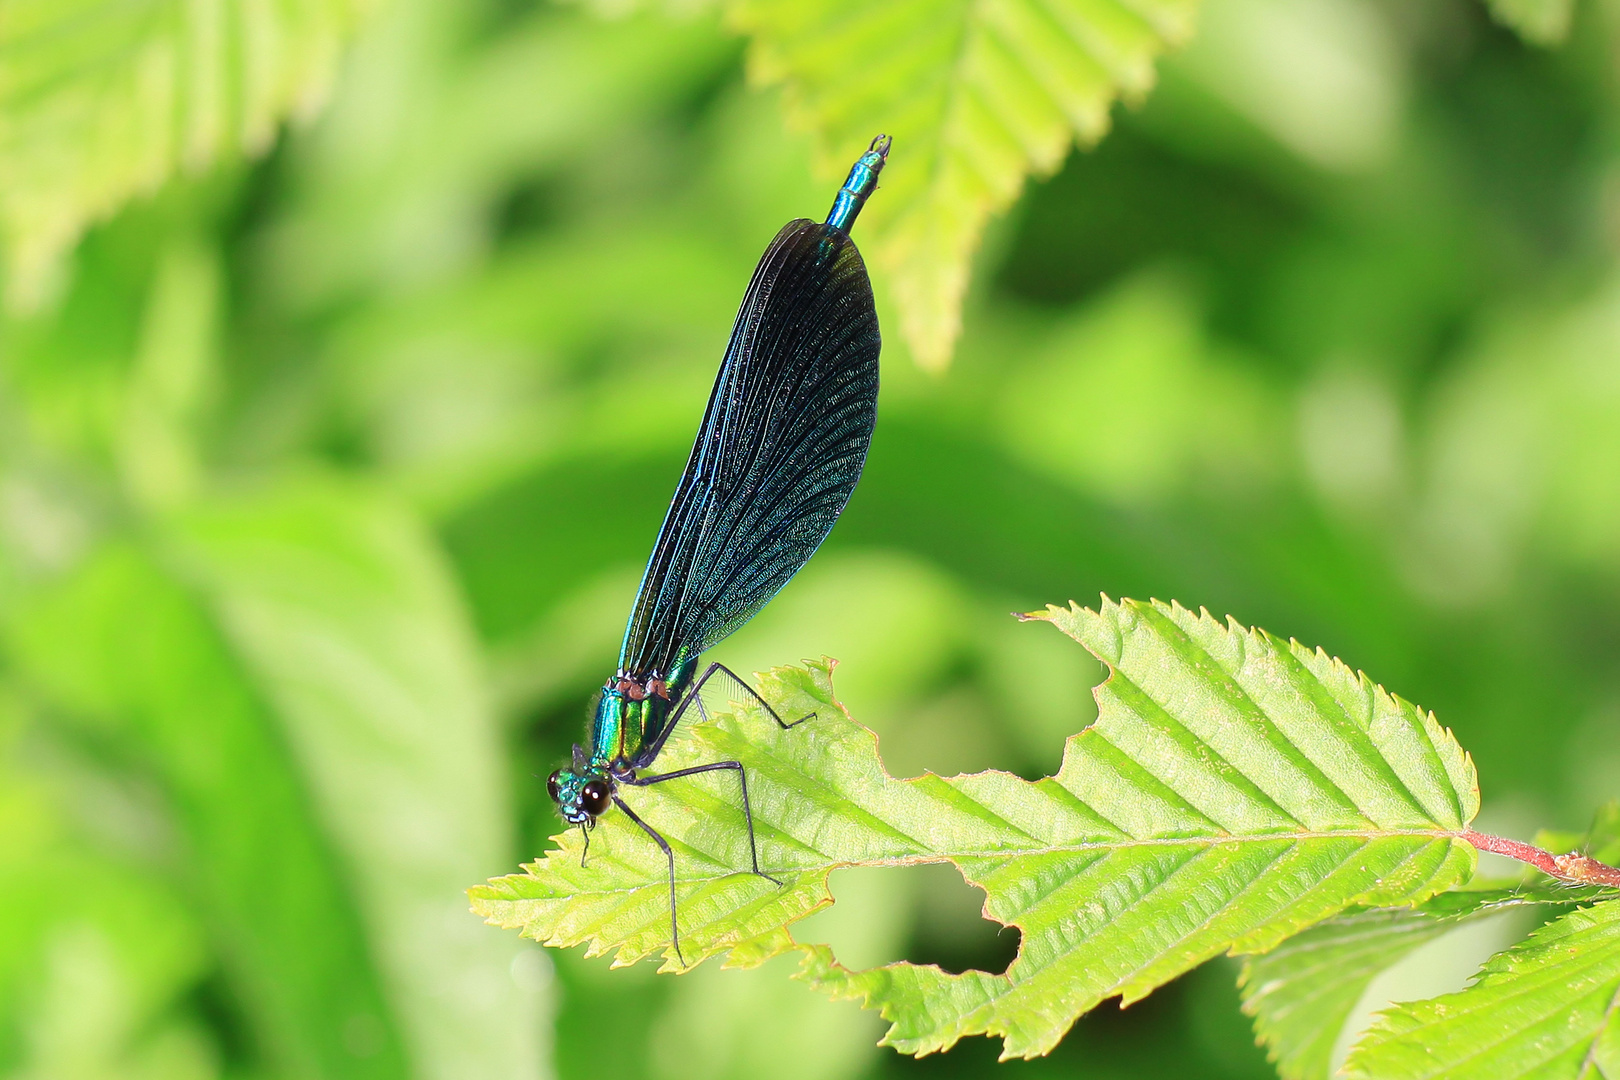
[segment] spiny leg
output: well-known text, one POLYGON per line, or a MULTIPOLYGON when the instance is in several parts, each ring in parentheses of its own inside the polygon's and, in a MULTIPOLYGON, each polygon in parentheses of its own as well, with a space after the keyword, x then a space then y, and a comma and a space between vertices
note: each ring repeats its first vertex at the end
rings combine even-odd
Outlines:
POLYGON ((617 794, 612 794, 612 801, 636 824, 652 838, 665 854, 668 862, 669 897, 672 940, 672 944, 683 967, 687 966, 679 944, 676 899, 676 886, 674 857, 672 849, 665 839, 634 812, 617 794))
POLYGON ((785 883, 761 870, 758 863, 756 837, 753 823, 745 769, 739 761, 731 760, 685 768, 657 775, 623 779, 622 782, 634 786, 648 786, 677 778, 725 769, 734 769, 738 776, 741 788, 743 806, 750 845, 752 872, 780 886, 785 883))
POLYGON ((723 674, 755 700, 783 730, 788 730, 816 717, 817 713, 813 711, 790 723, 784 721, 771 705, 750 685, 736 673, 721 663, 711 663, 689 693, 687 697, 695 697, 699 689, 715 674, 723 674))
POLYGON ((815 710, 790 723, 783 720, 771 705, 753 688, 733 671, 718 662, 710 664, 687 691, 671 715, 668 723, 655 742, 644 749, 636 758, 640 765, 650 764, 661 751, 662 747, 678 725, 688 709, 695 704, 701 717, 707 722, 708 715, 701 698, 701 691, 710 678, 717 674, 724 674, 758 703, 783 730, 789 730, 817 716, 815 710))

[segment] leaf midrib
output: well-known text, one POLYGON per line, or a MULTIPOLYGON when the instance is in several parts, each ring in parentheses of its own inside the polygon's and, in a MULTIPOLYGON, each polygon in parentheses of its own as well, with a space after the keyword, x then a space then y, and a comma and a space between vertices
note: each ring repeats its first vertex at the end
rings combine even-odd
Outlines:
MULTIPOLYGON (((1359 838, 1369 841, 1406 837, 1413 838, 1462 840, 1463 830, 1429 829, 1372 829, 1365 830, 1309 831, 1214 837, 1151 838, 1139 840, 1081 842, 1024 848, 1000 848, 971 851, 930 851, 923 855, 837 860, 805 867, 765 867, 766 871, 799 875, 852 867, 898 867, 965 860, 1027 857, 1047 854, 1124 851, 1151 847, 1216 846, 1267 842, 1329 840, 1359 838)), ((620 888, 575 891, 567 896, 518 898, 525 900, 567 899, 576 897, 620 895, 651 887, 666 888, 668 879, 661 877, 620 888)), ((708 883, 739 875, 752 876, 750 871, 738 869, 723 874, 684 876, 677 872, 676 883, 708 883)), ((545 857, 562 856, 572 857, 571 853, 556 848, 545 857)), ((517 902, 490 897, 490 902, 517 902)))

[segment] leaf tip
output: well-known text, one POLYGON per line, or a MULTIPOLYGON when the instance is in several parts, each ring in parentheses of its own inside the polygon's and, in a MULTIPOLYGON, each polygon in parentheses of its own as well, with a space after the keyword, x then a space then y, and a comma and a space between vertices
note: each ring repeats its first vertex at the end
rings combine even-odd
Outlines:
POLYGON ((1026 612, 1011 612, 1012 616, 1021 622, 1043 621, 1052 622, 1060 618, 1071 615, 1080 609, 1072 600, 1068 609, 1054 604, 1049 604, 1042 610, 1026 612))

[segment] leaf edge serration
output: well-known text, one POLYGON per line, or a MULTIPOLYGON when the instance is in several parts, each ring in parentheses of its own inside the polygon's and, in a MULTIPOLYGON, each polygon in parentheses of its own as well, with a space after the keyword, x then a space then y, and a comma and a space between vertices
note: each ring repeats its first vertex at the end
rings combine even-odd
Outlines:
MULTIPOLYGON (((686 948, 693 962, 725 953, 725 966, 753 966, 790 950, 802 953, 798 978, 831 997, 856 999, 891 1021, 882 1043, 917 1056, 946 1049, 966 1034, 1002 1035, 1004 1059, 1049 1053, 1079 1016, 1110 996, 1127 1005, 1214 955, 1264 952, 1296 932, 1351 907, 1417 904, 1472 874, 1476 853, 1459 835, 1478 807, 1477 783, 1471 759, 1433 717, 1320 651, 1173 604, 1104 599, 1096 611, 1073 604, 1022 617, 1053 622, 1108 664, 1109 675, 1098 688, 1099 720, 1068 739, 1060 773, 1032 783, 1002 772, 897 780, 883 771, 872 733, 854 722, 831 692, 831 661, 775 670, 760 679, 772 701, 799 692, 835 708, 848 730, 816 734, 868 761, 839 760, 849 787, 871 802, 862 814, 979 809, 1017 843, 837 855, 787 871, 791 910, 776 909, 773 923, 686 948), (1304 679, 1350 737, 1381 746, 1380 739, 1417 739, 1429 748, 1404 785, 1413 790, 1364 806, 1367 769, 1397 770, 1381 757, 1324 762, 1322 777, 1337 769, 1364 789, 1330 793, 1308 810, 1362 826, 1306 829, 1283 806, 1213 753, 1186 759, 1230 787, 1209 811, 1280 815, 1281 824, 1253 833, 1224 833, 1197 806, 1174 806, 1121 825, 1065 787, 1084 753, 1100 745, 1121 704, 1106 697, 1128 684, 1120 666, 1145 626, 1159 634, 1203 636, 1213 653, 1183 645, 1223 708, 1243 706, 1243 687, 1206 664, 1216 652, 1245 679, 1250 661, 1262 660, 1273 678, 1304 679), (898 963, 858 972, 842 967, 827 946, 794 942, 787 927, 830 902, 829 872, 844 866, 948 861, 987 894, 986 916, 1023 932, 1019 955, 1007 972, 951 974, 933 966, 898 963), (1158 951, 1137 948, 1135 934, 1153 938, 1157 924, 1126 932, 1133 896, 1110 916, 1097 898, 1118 885, 1105 876, 1088 892, 1085 869, 1121 854, 1125 874, 1160 876, 1143 897, 1189 865, 1193 891, 1230 893, 1200 918, 1185 916, 1173 892, 1163 922, 1180 920, 1180 936, 1158 951), (1092 918, 1104 943, 1115 934, 1114 955, 1098 953, 1084 931, 1027 963, 1032 934, 1046 928, 1007 899, 1021 872, 1045 859, 1060 891, 1081 882, 1062 919, 1092 918), (1080 840, 1023 845, 1053 817, 1065 817, 1080 840)), ((545 872, 548 860, 578 854, 563 835, 560 848, 515 874, 470 891, 476 911, 492 921, 553 945, 586 944, 588 956, 617 950, 615 965, 632 962, 656 949, 552 924, 514 906, 545 872)), ((810 753, 758 724, 733 732, 718 718, 693 729, 691 754, 737 754, 742 743, 766 771, 783 754, 810 753)), ((1318 765, 1298 754, 1281 765, 1308 773, 1318 765)), ((756 802, 756 823, 769 830, 779 823, 756 802)), ((1161 782, 1125 757, 1145 788, 1161 782)), ((667 947, 662 971, 680 970, 667 947)), ((803 782, 836 789, 812 774, 803 782)))

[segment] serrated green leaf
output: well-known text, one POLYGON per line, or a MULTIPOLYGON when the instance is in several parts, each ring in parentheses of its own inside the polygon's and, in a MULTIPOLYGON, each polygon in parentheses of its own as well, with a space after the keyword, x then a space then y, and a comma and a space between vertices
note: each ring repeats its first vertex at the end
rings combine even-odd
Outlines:
POLYGON ((109 215, 132 196, 153 190, 180 169, 199 170, 233 152, 257 152, 269 145, 277 125, 289 115, 310 112, 326 93, 342 45, 370 0, 326 0, 280 5, 152 0, 132 4, 98 0, 7 0, 0 4, 0 247, 4 251, 6 298, 16 306, 32 307, 53 290, 62 258, 88 224, 109 215))
MULTIPOLYGON (((805 953, 800 977, 832 996, 860 1000, 892 1021, 885 1043, 918 1055, 947 1047, 966 1034, 1001 1034, 1006 1058, 1049 1052, 1079 1015, 1112 995, 1128 1004, 1215 954, 1260 951, 1352 905, 1413 904, 1468 877, 1476 860, 1459 833, 1478 809, 1473 767, 1450 734, 1432 718, 1324 654, 1172 605, 1126 601, 1096 610, 1053 608, 1042 614, 1109 665, 1096 723, 1070 740, 1058 775, 1032 784, 1000 772, 898 781, 883 772, 872 734, 849 719, 833 698, 828 663, 778 670, 762 680, 763 692, 784 715, 818 715, 785 732, 756 709, 720 717, 677 739, 658 762, 660 770, 731 758, 747 764, 762 865, 785 881, 783 888, 750 874, 734 778, 712 776, 626 793, 635 808, 675 847, 683 950, 692 962, 730 950, 729 964, 752 965, 795 947, 805 953), (795 946, 785 927, 831 900, 826 877, 835 867, 949 861, 987 894, 986 915, 1023 931, 1019 956, 1004 974, 962 973, 902 963, 865 971, 843 969, 825 946, 795 946)), ((585 944, 626 964, 661 949, 667 971, 680 969, 670 945, 663 855, 620 813, 601 818, 584 868, 578 833, 560 834, 558 848, 516 874, 471 891, 476 912, 554 946, 585 944)))
MULTIPOLYGON (((1463 924, 1517 908, 1537 907, 1553 911, 1609 898, 1614 890, 1571 885, 1527 869, 1527 879, 1471 883, 1469 887, 1438 895, 1412 908, 1349 912, 1304 931, 1268 953, 1245 960, 1239 979, 1244 1011, 1255 1018, 1255 1032, 1285 1080, 1327 1080, 1332 1053, 1347 1019, 1372 980, 1423 944, 1463 924)), ((1585 851, 1600 861, 1611 862, 1620 826, 1620 801, 1601 807, 1588 834, 1539 834, 1537 845, 1553 851, 1585 851)))
POLYGON ((1304 931, 1262 956, 1245 961, 1239 980, 1246 1012, 1255 1017, 1256 1034, 1284 1080, 1324 1080, 1329 1074, 1333 1050, 1344 1022, 1373 978, 1414 949, 1442 934, 1448 926, 1443 921, 1400 910, 1379 910, 1344 916, 1304 931))
POLYGON ((862 216, 863 241, 891 282, 906 339, 919 363, 936 370, 947 363, 959 332, 970 261, 988 219, 1013 204, 1028 176, 1054 172, 1075 143, 1092 144, 1104 135, 1115 98, 1143 96, 1154 81, 1153 60, 1189 35, 1197 0, 827 0, 802 4, 739 0, 728 6, 729 22, 751 37, 750 70, 756 81, 784 84, 791 117, 814 134, 828 176, 847 166, 880 130, 894 136, 895 148, 879 192, 862 216))
POLYGON ((1467 922, 1523 907, 1570 905, 1600 894, 1600 890, 1575 888, 1551 882, 1545 884, 1493 889, 1469 889, 1444 893, 1414 908, 1372 910, 1348 913, 1306 930, 1267 953, 1245 960, 1239 979, 1244 1011, 1255 1018, 1255 1031, 1284 1080, 1328 1080, 1333 1050, 1348 1017, 1373 979, 1419 947, 1467 922))
POLYGON ((1494 19, 1511 28, 1526 40, 1538 45, 1553 46, 1562 43, 1567 36, 1574 8, 1574 0, 1486 0, 1494 19))
POLYGON ((1378 1015, 1369 1031, 1352 1050, 1342 1072, 1352 1080, 1388 1080, 1393 1077, 1501 1080, 1535 1076, 1539 1080, 1602 1078, 1620 1072, 1620 899, 1572 912, 1539 928, 1527 940, 1487 961, 1477 982, 1467 989, 1429 1000, 1398 1005, 1378 1015))

